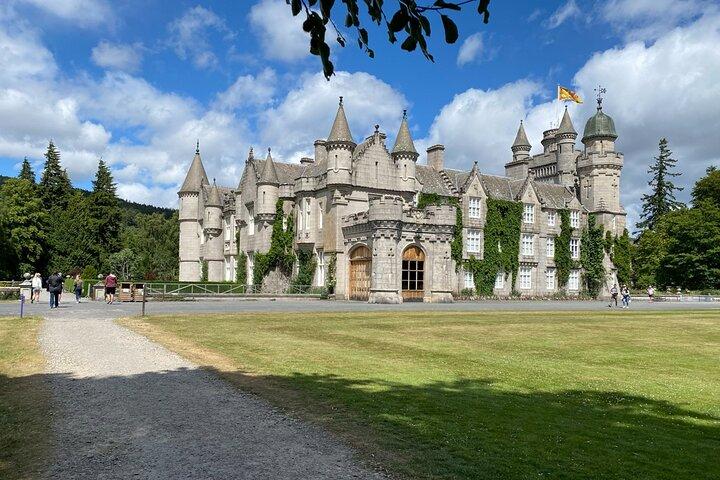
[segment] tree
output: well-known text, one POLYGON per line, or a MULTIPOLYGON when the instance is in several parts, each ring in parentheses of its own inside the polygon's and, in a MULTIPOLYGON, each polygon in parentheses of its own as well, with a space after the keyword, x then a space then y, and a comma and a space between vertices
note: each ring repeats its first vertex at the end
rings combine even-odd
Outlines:
POLYGON ((41 260, 45 249, 48 215, 35 191, 35 186, 27 179, 9 179, 0 188, 0 202, 2 206, 5 237, 9 244, 3 247, 4 262, 10 270, 11 275, 21 275, 26 272, 32 273, 40 268, 41 260))
POLYGON ((320 57, 325 77, 329 80, 334 72, 334 66, 330 59, 331 50, 325 39, 329 24, 336 35, 336 41, 342 47, 346 46, 347 40, 332 18, 332 14, 340 10, 339 16, 344 15, 344 26, 356 30, 358 45, 370 58, 374 58, 374 50, 370 48, 368 31, 363 27, 364 19, 361 14, 360 9, 366 10, 371 22, 386 29, 389 43, 397 43, 397 35, 402 33, 405 37, 400 46, 404 51, 414 51, 418 46, 426 59, 434 61, 433 57, 428 50, 427 39, 431 34, 431 23, 428 14, 437 14, 443 26, 445 43, 454 44, 459 36, 458 29, 455 23, 446 13, 453 11, 461 11, 462 7, 477 4, 477 12, 483 16, 484 24, 489 22, 489 0, 463 0, 452 2, 437 0, 431 5, 419 5, 416 0, 397 0, 397 10, 389 16, 384 0, 342 0, 343 7, 332 10, 339 2, 332 0, 286 0, 294 17, 304 12, 305 18, 302 28, 310 37, 310 53, 320 57))
POLYGON ((165 218, 162 214, 138 214, 135 219, 135 225, 126 227, 122 235, 122 245, 134 252, 136 259, 133 265, 132 276, 137 279, 156 280, 173 280, 177 278, 179 266, 179 255, 178 251, 179 237, 179 224, 177 212, 170 218, 165 218))
POLYGON ((56 206, 60 208, 65 208, 72 192, 72 187, 66 171, 61 166, 59 152, 51 139, 45 154, 46 160, 39 185, 39 192, 44 205, 48 208, 56 206))
POLYGON ((720 170, 713 166, 710 166, 706 171, 707 175, 696 182, 691 194, 692 196, 693 205, 697 207, 704 202, 714 203, 716 205, 720 205, 720 170))
POLYGON ((23 161, 20 173, 18 178, 23 179, 28 181, 35 186, 36 180, 35 174, 30 163, 26 156, 23 161))
POLYGON ((671 211, 683 207, 682 203, 677 201, 675 197, 675 191, 681 191, 682 187, 676 187, 671 179, 682 174, 671 171, 675 166, 677 161, 671 157, 672 153, 668 147, 668 143, 666 138, 662 138, 659 143, 659 155, 655 158, 655 162, 647 172, 653 176, 648 184, 651 188, 651 193, 642 196, 643 207, 643 211, 641 215, 642 221, 637 224, 638 228, 643 229, 652 229, 661 216, 671 211))
POLYGON ((622 235, 615 237, 613 244, 611 259, 617 270, 617 275, 618 281, 621 285, 624 284, 630 285, 633 275, 633 246, 628 232, 626 228, 622 235))
POLYGON ((584 272, 584 281, 586 290, 591 296, 595 297, 600 293, 605 277, 605 271, 603 263, 604 255, 604 244, 603 231, 602 227, 596 225, 596 218, 592 215, 588 215, 588 227, 583 232, 581 243, 581 262, 584 272))
POLYGON ((127 248, 125 248, 117 252, 113 253, 108 256, 107 263, 109 268, 109 272, 115 273, 120 279, 129 279, 134 266, 135 259, 135 255, 133 251, 127 248))
POLYGON ((48 257, 47 262, 49 270, 55 272, 59 271, 68 274, 75 273, 90 265, 97 266, 99 262, 96 251, 90 248, 89 215, 88 197, 79 191, 75 191, 69 198, 65 208, 54 207, 50 211, 48 242, 48 257))
POLYGON ((98 265, 102 266, 109 255, 120 250, 120 211, 116 191, 111 172, 104 161, 100 159, 98 163, 98 167, 93 183, 93 190, 87 199, 88 208, 87 227, 87 247, 92 253, 98 265))
POLYGON ((646 287, 650 285, 658 285, 658 279, 656 275, 662 261, 667 253, 668 241, 666 229, 664 227, 663 222, 659 222, 653 230, 644 230, 635 243, 635 252, 633 260, 635 265, 635 284, 639 287, 646 287))

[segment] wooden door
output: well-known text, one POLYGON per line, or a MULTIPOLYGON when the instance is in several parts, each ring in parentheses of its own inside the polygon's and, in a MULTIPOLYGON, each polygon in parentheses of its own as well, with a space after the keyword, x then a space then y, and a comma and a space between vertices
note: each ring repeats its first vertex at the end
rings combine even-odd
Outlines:
POLYGON ((410 246, 403 252, 402 269, 402 291, 403 301, 423 301, 424 295, 424 272, 425 254, 418 246, 410 246))
POLYGON ((350 299, 355 300, 367 301, 369 298, 371 279, 371 267, 372 261, 371 252, 369 248, 365 246, 359 246, 352 251, 350 255, 349 285, 350 299))

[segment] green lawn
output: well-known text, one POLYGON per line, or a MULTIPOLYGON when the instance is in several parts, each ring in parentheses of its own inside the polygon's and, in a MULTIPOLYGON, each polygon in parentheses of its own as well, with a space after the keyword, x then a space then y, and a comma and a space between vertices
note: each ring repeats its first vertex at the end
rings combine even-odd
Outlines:
POLYGON ((657 313, 598 312, 482 313, 295 314, 172 316, 127 320, 129 324, 187 356, 303 418, 322 423, 359 449, 365 457, 407 478, 598 479, 720 479, 720 311, 657 313))
POLYGON ((43 359, 37 343, 37 335, 42 320, 38 318, 8 318, 0 317, 0 479, 19 479, 34 478, 45 464, 50 423, 47 392, 41 376, 43 359))

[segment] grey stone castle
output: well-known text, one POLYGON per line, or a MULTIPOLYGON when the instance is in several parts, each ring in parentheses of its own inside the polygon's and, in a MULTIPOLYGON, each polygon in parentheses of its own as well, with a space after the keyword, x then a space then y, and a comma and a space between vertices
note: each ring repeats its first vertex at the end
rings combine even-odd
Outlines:
MULTIPOLYGON (((497 272, 494 293, 507 296, 514 290, 525 296, 545 296, 559 292, 554 259, 556 237, 560 234, 560 210, 569 210, 573 234, 570 243, 571 256, 579 259, 581 230, 591 213, 605 229, 618 236, 624 231, 626 214, 620 202, 620 178, 624 155, 615 151, 616 130, 612 118, 604 113, 599 100, 597 111, 585 124, 582 150, 576 150, 577 133, 566 109, 558 127, 543 132, 543 152, 533 156, 522 122, 511 148, 512 160, 505 164, 506 177, 482 174, 476 164, 468 171, 445 168, 443 144, 428 147, 425 165, 421 164, 404 115, 392 149, 388 149, 386 136, 376 124, 374 133, 357 144, 349 128, 341 97, 339 108, 327 139, 314 141, 314 158, 302 158, 299 164, 274 162, 269 148, 265 159, 256 158, 251 148, 239 185, 234 189, 209 184, 198 149, 180 191, 180 281, 200 281, 205 261, 208 281, 233 281, 236 275, 238 252, 245 252, 248 284, 252 282, 255 253, 269 251, 277 201, 282 200, 285 214, 294 213, 296 248, 312 251, 316 260, 315 286, 324 286, 333 281, 336 297, 389 304, 405 301, 448 302, 461 290, 474 287, 473 273, 457 269, 450 252, 456 218, 454 205, 432 205, 417 209, 420 193, 457 198, 463 215, 463 257, 483 258, 485 248, 498 248, 483 242, 487 198, 523 202, 518 274, 514 279, 509 272, 497 272)), ((572 270, 564 290, 571 295, 580 290, 581 270, 572 270)), ((606 291, 614 281, 614 267, 606 255, 606 291)))

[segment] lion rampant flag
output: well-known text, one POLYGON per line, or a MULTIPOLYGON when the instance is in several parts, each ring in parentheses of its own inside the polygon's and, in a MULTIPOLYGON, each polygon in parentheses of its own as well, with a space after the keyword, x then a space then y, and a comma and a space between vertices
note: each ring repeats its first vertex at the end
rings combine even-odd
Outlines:
POLYGON ((581 99, 577 93, 565 87, 558 85, 558 100, 565 101, 573 101, 579 104, 583 103, 582 99, 581 99))

